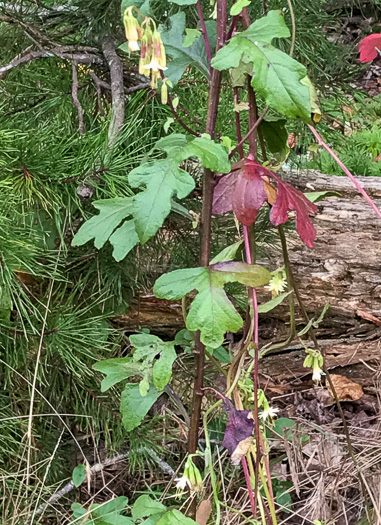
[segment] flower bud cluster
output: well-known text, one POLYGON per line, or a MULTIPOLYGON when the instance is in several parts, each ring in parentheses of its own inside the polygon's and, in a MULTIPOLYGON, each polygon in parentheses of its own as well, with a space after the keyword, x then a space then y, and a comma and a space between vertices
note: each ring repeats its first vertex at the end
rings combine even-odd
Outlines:
MULTIPOLYGON (((134 5, 126 9, 124 13, 123 19, 129 51, 138 51, 140 41, 140 50, 139 73, 151 79, 151 85, 152 89, 156 89, 158 85, 158 80, 161 76, 160 71, 164 71, 167 69, 165 48, 159 31, 156 26, 155 22, 149 17, 145 17, 141 25, 139 23, 137 18, 133 15, 133 10, 139 11, 134 5)), ((163 81, 162 88, 162 101, 166 104, 167 96, 167 87, 165 81, 163 81)))

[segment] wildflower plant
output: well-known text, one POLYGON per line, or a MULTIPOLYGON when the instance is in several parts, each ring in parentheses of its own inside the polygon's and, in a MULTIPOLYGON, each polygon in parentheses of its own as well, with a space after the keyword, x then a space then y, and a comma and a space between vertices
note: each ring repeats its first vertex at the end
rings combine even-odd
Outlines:
MULTIPOLYGON (((247 485, 254 520, 260 508, 263 524, 269 514, 273 525, 277 523, 264 427, 276 417, 277 409, 271 406, 259 385, 259 311, 269 311, 287 297, 290 311, 290 333, 284 341, 274 344, 272 348, 287 347, 296 337, 294 303, 296 297, 307 324, 299 336, 310 335, 315 342, 316 349, 308 349, 304 365, 312 370, 314 380, 321 380, 323 359, 313 332, 315 325, 306 313, 291 270, 284 224, 295 225, 297 234, 306 246, 312 250, 317 233, 312 220, 319 210, 306 196, 269 167, 261 125, 268 113, 282 117, 282 123, 274 124, 278 132, 279 151, 287 147, 287 136, 280 129, 284 124, 284 117, 303 121, 328 153, 335 155, 316 130, 321 117, 315 89, 307 74, 306 67, 292 57, 296 30, 291 34, 281 10, 271 10, 252 21, 246 0, 229 5, 227 0, 216 0, 212 18, 206 22, 201 4, 195 0, 172 0, 180 11, 168 18, 164 29, 152 17, 142 16, 137 7, 127 6, 123 18, 130 52, 140 51, 139 73, 151 78, 151 89, 157 89, 161 77, 161 96, 164 104, 168 99, 178 131, 182 126, 183 132, 170 133, 158 140, 147 159, 128 174, 128 182, 135 193, 128 197, 95 202, 101 213, 82 226, 72 243, 79 246, 94 238, 96 247, 101 247, 109 240, 122 260, 138 243, 145 244, 162 228, 165 220, 196 187, 195 177, 186 171, 184 161, 191 159, 203 170, 201 217, 194 225, 200 233, 200 261, 198 267, 177 269, 158 277, 153 290, 158 299, 182 300, 184 322, 194 342, 194 380, 188 440, 188 457, 183 474, 176 483, 180 493, 187 487, 194 497, 202 488, 201 474, 192 459, 198 449, 203 395, 209 388, 220 400, 204 413, 204 428, 207 445, 204 459, 212 481, 217 525, 220 521, 220 497, 211 460, 206 416, 222 402, 229 417, 223 444, 231 455, 232 463, 242 467, 247 485), (206 128, 191 128, 191 122, 198 122, 185 107, 184 113, 191 115, 188 124, 177 113, 177 89, 179 81, 191 69, 204 76, 208 85, 206 128), (238 333, 243 328, 237 353, 228 367, 226 393, 204 386, 205 359, 224 344, 226 332, 238 333), (270 222, 279 235, 283 258, 283 267, 272 272, 256 261, 256 241, 258 217, 261 210, 267 210, 270 222), (218 254, 211 256, 212 216, 230 213, 240 232, 241 242, 227 246, 218 254), (223 80, 234 102, 235 135, 219 138, 218 120, 223 80), (238 283, 247 287, 247 318, 245 323, 229 297, 227 285, 238 283), (185 8, 197 16, 200 29, 186 35, 189 41, 184 42, 185 8), (259 289, 272 294, 272 299, 259 306, 257 293, 259 289), (246 130, 240 113, 243 109, 248 113, 246 130), (249 374, 252 387, 252 396, 248 395, 249 374), (261 481, 265 495, 258 489, 261 481), (283 39, 282 49, 276 45, 283 39), (238 248, 243 244, 244 256, 238 248)), ((132 357, 109 360, 94 367, 108 375, 103 384, 104 389, 135 376, 141 381, 128 382, 122 394, 121 409, 125 426, 130 430, 139 425, 170 379, 176 353, 174 342, 166 343, 155 336, 141 335, 139 340, 136 335, 132 357)), ((341 166, 376 212, 381 213, 338 158, 341 166)), ((194 515, 197 503, 195 496, 189 513, 194 515)))

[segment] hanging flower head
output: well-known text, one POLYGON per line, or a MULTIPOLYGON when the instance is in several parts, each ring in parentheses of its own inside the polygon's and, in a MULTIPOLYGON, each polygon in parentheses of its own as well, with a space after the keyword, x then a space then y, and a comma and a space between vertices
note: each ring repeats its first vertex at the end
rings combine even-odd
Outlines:
POLYGON ((158 80, 161 76, 160 71, 163 71, 167 69, 166 64, 166 57, 165 48, 161 38, 160 32, 158 30, 154 21, 150 18, 146 17, 142 24, 143 31, 141 51, 141 55, 139 65, 139 72, 144 75, 151 78, 151 88, 156 89, 158 84, 158 80))
POLYGON ((180 497, 183 495, 184 489, 188 486, 192 495, 203 490, 203 482, 201 474, 199 470, 194 463, 191 454, 188 458, 185 464, 184 471, 183 475, 177 479, 176 489, 177 487, 177 496, 180 497))
POLYGON ((141 28, 137 19, 133 14, 133 10, 136 9, 134 5, 126 9, 123 16, 123 22, 124 24, 126 37, 128 41, 128 47, 130 51, 139 51, 139 46, 138 41, 140 40, 142 35, 141 28))
MULTIPOLYGON (((151 85, 152 89, 156 89, 161 75, 160 71, 166 70, 166 54, 164 45, 162 41, 160 33, 156 26, 155 22, 149 17, 145 17, 141 25, 133 14, 133 10, 137 11, 138 15, 142 15, 136 6, 130 6, 124 11, 123 20, 125 28, 126 37, 128 41, 128 50, 137 52, 140 48, 139 73, 151 79, 151 85), (139 48, 139 41, 142 43, 139 48)), ((162 98, 164 105, 168 96, 166 91, 167 87, 165 86, 162 91, 162 98)))
POLYGON ((303 366, 307 368, 312 368, 312 373, 313 371, 312 377, 313 381, 319 382, 321 380, 321 376, 325 374, 324 373, 321 367, 323 366, 324 360, 323 356, 321 355, 320 351, 306 348, 306 352, 307 354, 304 361, 303 366))
POLYGON ((316 231, 309 216, 317 213, 317 207, 305 197, 303 193, 281 179, 278 175, 256 162, 251 155, 237 163, 229 174, 220 178, 214 192, 213 213, 220 214, 233 210, 239 221, 247 227, 255 222, 260 208, 266 201, 271 205, 270 220, 276 227, 288 221, 288 211, 296 211, 296 229, 302 240, 309 247, 313 247, 316 231))

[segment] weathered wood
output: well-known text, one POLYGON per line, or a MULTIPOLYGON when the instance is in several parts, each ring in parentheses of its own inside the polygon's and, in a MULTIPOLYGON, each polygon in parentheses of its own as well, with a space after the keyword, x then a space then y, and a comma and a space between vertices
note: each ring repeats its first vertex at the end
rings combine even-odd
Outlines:
MULTIPOLYGON (((309 311, 313 312, 322 308, 327 301, 332 305, 327 319, 337 317, 355 321, 359 334, 371 322, 374 327, 381 324, 381 222, 347 178, 325 175, 315 171, 306 170, 297 174, 291 173, 285 177, 302 191, 338 191, 341 197, 329 197, 317 204, 319 211, 314 220, 317 233, 314 249, 307 249, 294 234, 290 243, 290 258, 300 290, 309 311)), ((374 199, 377 206, 381 208, 381 179, 374 177, 358 177, 359 181, 374 199)))

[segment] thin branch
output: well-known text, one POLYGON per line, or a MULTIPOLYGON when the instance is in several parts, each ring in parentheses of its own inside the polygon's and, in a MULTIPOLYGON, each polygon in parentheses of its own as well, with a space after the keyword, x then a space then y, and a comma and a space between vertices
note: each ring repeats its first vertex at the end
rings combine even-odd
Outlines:
POLYGON ((248 132, 235 147, 229 154, 229 158, 232 158, 234 155, 247 140, 255 130, 256 130, 260 123, 266 115, 270 107, 266 107, 262 114, 259 116, 255 123, 248 132))
POLYGON ((381 211, 377 207, 374 202, 371 198, 362 187, 358 181, 344 164, 334 152, 323 139, 317 131, 311 124, 307 124, 310 130, 317 140, 318 144, 324 148, 340 167, 349 178, 360 193, 372 208, 378 216, 381 219, 381 211))
POLYGON ((51 50, 41 51, 30 51, 22 53, 22 56, 15 57, 10 63, 4 66, 0 67, 0 76, 18 67, 26 64, 32 61, 41 59, 54 57, 74 61, 78 63, 89 64, 102 64, 103 60, 98 56, 86 53, 67 52, 62 50, 66 48, 60 46, 51 50))
POLYGON ((72 65, 72 96, 73 104, 76 108, 78 113, 79 131, 79 135, 83 135, 85 131, 84 126, 84 122, 83 109, 79 100, 78 95, 78 89, 79 85, 78 80, 77 66, 75 62, 72 65))
POLYGON ((211 64, 212 56, 209 38, 208 35, 204 17, 203 14, 202 7, 199 1, 196 3, 196 7, 199 19, 200 20, 201 30, 204 40, 206 53, 208 62, 209 68, 211 68, 211 64))
MULTIPOLYGON (((59 500, 64 496, 69 493, 76 488, 73 482, 69 482, 63 487, 58 491, 51 496, 47 501, 36 510, 35 515, 39 515, 43 513, 49 506, 51 506, 59 500)), ((121 461, 125 461, 129 456, 129 452, 124 454, 117 454, 111 458, 106 459, 103 463, 97 463, 92 466, 90 470, 92 474, 94 474, 103 471, 107 467, 115 464, 121 461)), ((153 458, 163 471, 165 473, 171 476, 175 474, 174 470, 170 466, 169 464, 159 458, 153 450, 149 452, 153 458)))
POLYGON ((292 30, 291 47, 289 52, 289 56, 293 56, 294 49, 295 45, 296 33, 296 24, 295 19, 294 12, 291 0, 287 0, 287 2, 290 12, 292 26, 292 30))
POLYGON ((172 98, 169 94, 168 97, 168 103, 169 105, 174 118, 183 128, 186 131, 190 134, 194 136, 198 137, 202 134, 193 130, 183 121, 174 107, 172 98))
POLYGON ((147 89, 150 88, 150 83, 148 82, 143 82, 125 89, 125 94, 130 94, 143 89, 147 89))
POLYGON ((108 137, 110 149, 114 146, 123 127, 125 119, 125 99, 123 79, 123 65, 116 51, 116 48, 114 40, 111 36, 106 36, 103 41, 102 47, 104 56, 108 65, 110 71, 112 103, 112 118, 109 129, 108 137))

